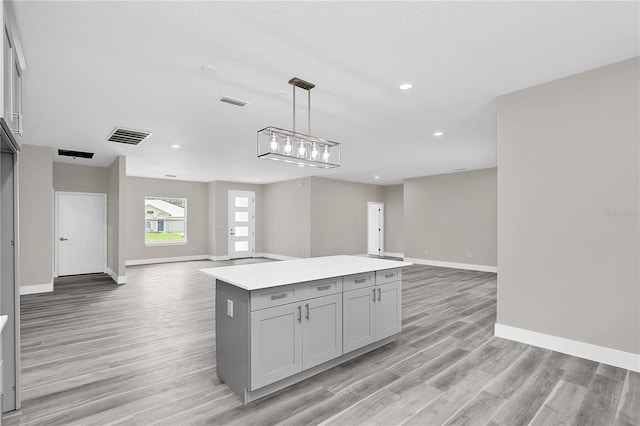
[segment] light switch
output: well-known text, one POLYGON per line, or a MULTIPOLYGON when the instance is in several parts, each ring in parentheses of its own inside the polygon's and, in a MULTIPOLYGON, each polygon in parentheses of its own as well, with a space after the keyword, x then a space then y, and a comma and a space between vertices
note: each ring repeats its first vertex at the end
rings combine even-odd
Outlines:
POLYGON ((229 317, 233 317, 233 301, 228 299, 227 302, 227 314, 229 317))

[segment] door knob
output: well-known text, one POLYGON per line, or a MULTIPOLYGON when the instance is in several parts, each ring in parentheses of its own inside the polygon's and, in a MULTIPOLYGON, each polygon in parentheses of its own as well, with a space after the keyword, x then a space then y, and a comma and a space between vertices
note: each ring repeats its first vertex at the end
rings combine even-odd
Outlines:
POLYGON ((62 237, 60 237, 59 240, 62 241, 66 241, 69 239, 62 237))

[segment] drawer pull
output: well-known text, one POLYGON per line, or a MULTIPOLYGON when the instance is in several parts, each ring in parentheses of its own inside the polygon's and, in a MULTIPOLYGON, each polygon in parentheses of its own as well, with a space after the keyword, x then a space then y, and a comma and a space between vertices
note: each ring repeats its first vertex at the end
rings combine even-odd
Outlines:
POLYGON ((382 289, 378 288, 378 301, 381 301, 381 290, 382 289))
POLYGON ((325 285, 317 286, 317 290, 320 291, 327 290, 331 288, 332 286, 331 284, 327 284, 325 285))
POLYGON ((376 301, 375 290, 376 292, 375 288, 373 289, 372 290, 373 294, 373 298, 372 301, 374 302, 376 301))
POLYGON ((271 295, 271 300, 276 300, 284 298, 287 296, 287 293, 283 293, 279 294, 275 294, 271 295))
POLYGON ((359 284, 363 283, 367 281, 367 278, 360 278, 362 279, 357 279, 356 278, 355 283, 359 284))
POLYGON ((306 305, 306 319, 309 320, 310 318, 310 310, 308 302, 306 305))
POLYGON ((297 308, 298 312, 298 322, 301 322, 302 314, 302 308, 300 304, 297 308))
POLYGON ((390 274, 385 274, 385 278, 391 278, 395 276, 396 274, 397 273, 392 273, 390 274))

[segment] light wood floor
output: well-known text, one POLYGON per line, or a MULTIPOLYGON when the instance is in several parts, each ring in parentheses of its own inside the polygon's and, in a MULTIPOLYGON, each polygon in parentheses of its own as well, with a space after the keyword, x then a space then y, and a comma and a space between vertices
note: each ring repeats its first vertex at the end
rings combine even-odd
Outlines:
POLYGON ((111 424, 129 425, 252 424, 377 424, 381 425, 500 424, 538 424, 617 425, 640 424, 640 374, 491 336, 496 313, 496 274, 420 266, 404 268, 403 331, 398 341, 263 399, 243 406, 216 376, 214 333, 214 281, 197 270, 214 266, 214 262, 200 261, 126 268, 129 283, 120 287, 102 275, 72 277, 56 281, 54 293, 22 296, 22 410, 3 415, 4 425, 111 424))

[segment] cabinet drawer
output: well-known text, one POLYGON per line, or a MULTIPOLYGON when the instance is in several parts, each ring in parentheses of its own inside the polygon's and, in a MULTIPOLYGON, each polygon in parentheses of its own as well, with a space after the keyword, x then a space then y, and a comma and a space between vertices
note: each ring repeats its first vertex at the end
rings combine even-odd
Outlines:
POLYGON ((343 277, 335 277, 333 278, 318 280, 300 284, 301 297, 304 299, 309 299, 318 297, 342 292, 343 288, 343 277))
POLYGON ((285 286, 281 286, 257 290, 251 292, 251 311, 282 305, 295 302, 301 300, 303 291, 301 287, 296 287, 293 285, 289 285, 285 286))
POLYGON ((343 282, 344 291, 354 290, 354 289, 367 287, 375 285, 375 272, 371 272, 363 273, 345 276, 343 282))
POLYGON ((402 278, 401 268, 393 269, 386 270, 376 271, 376 285, 378 285, 391 282, 400 281, 402 278))

